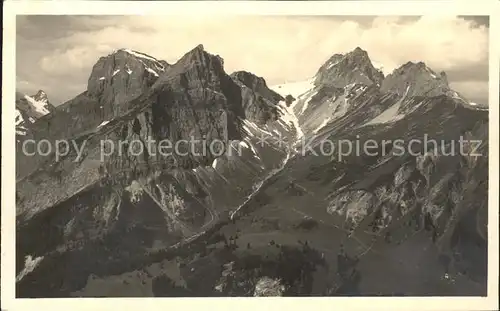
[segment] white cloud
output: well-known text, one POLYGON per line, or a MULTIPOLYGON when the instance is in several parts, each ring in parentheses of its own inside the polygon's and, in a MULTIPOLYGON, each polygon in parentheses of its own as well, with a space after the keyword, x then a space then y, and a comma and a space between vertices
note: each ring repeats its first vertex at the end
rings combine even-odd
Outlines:
POLYGON ((297 17, 269 16, 249 16, 206 18, 184 16, 180 17, 169 16, 165 17, 136 16, 111 18, 94 22, 88 18, 79 22, 91 26, 54 40, 62 48, 49 51, 38 63, 47 75, 63 75, 72 70, 82 75, 81 80, 86 81, 91 68, 98 58, 118 48, 126 47, 138 50, 172 63, 201 42, 209 52, 220 55, 224 58, 226 71, 247 70, 264 77, 271 83, 280 83, 286 80, 300 80, 313 75, 322 63, 334 53, 346 52, 359 46, 368 51, 371 58, 384 65, 385 69, 392 69, 408 61, 424 61, 434 70, 445 70, 457 67, 465 67, 487 61, 488 51, 488 29, 483 27, 473 27, 473 22, 453 17, 426 17, 411 20, 395 17, 376 17, 370 25, 355 18, 301 16, 297 17))

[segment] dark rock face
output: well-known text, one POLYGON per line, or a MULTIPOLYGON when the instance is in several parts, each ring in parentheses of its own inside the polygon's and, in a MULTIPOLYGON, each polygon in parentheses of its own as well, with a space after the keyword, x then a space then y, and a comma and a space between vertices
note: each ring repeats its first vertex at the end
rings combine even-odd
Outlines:
POLYGON ((285 98, 285 102, 288 108, 289 107, 290 107, 292 103, 296 100, 292 95, 288 94, 285 98))
POLYGON ((114 117, 120 116, 130 109, 127 105, 131 99, 137 97, 151 87, 158 77, 168 69, 169 65, 165 62, 161 62, 148 55, 126 49, 121 49, 105 57, 100 58, 97 63, 93 66, 92 72, 89 78, 87 93, 91 97, 98 98, 102 106, 111 106, 114 117))
POLYGON ((245 118, 249 120, 254 121, 260 124, 264 124, 271 120, 277 120, 278 116, 278 112, 276 106, 279 102, 285 100, 282 96, 268 88, 264 79, 248 72, 242 71, 231 74, 231 76, 241 89, 243 108, 245 111, 245 118))
POLYGON ((321 66, 317 73, 315 83, 318 86, 324 84, 341 88, 353 83, 358 83, 367 85, 374 84, 380 85, 384 77, 382 73, 373 66, 368 56, 367 52, 358 47, 354 50, 344 55, 338 54, 333 55, 325 64, 321 66))
POLYGON ((268 88, 267 84, 264 78, 260 77, 248 72, 244 71, 239 71, 232 74, 231 75, 232 78, 239 81, 249 88, 270 100, 276 102, 282 101, 283 97, 279 94, 275 92, 268 88))
MULTIPOLYGON (((15 113, 16 135, 16 151, 20 150, 24 141, 28 139, 33 139, 37 137, 39 125, 44 123, 43 120, 52 116, 56 109, 50 102, 47 95, 43 90, 40 90, 34 95, 29 96, 16 92, 16 108, 15 113)), ((28 171, 37 166, 39 162, 34 157, 26 158, 24 154, 20 152, 16 152, 19 158, 18 163, 23 164, 17 166, 16 174, 23 175, 23 171, 28 171)))

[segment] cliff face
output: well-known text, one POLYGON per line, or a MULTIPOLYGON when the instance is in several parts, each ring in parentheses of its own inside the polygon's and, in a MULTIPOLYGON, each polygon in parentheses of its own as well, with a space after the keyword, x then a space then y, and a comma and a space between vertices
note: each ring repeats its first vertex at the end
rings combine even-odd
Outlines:
POLYGON ((270 120, 277 120, 279 115, 277 106, 279 102, 285 100, 282 96, 275 92, 269 89, 264 79, 256 76, 248 72, 242 71, 238 71, 230 75, 241 88, 241 95, 243 99, 243 107, 246 119, 256 122, 259 124, 264 124, 270 120))

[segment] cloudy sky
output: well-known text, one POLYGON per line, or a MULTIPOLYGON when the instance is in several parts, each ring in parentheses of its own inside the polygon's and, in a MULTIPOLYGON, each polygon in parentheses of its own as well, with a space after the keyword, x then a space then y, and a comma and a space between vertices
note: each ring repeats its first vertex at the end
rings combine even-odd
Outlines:
POLYGON ((99 57, 124 47, 140 51, 173 63, 189 50, 202 43, 208 52, 223 56, 226 71, 247 70, 265 78, 270 85, 303 80, 313 76, 317 70, 332 54, 348 52, 358 46, 368 51, 371 59, 383 65, 386 73, 408 61, 423 61, 435 71, 446 70, 451 86, 471 100, 481 104, 488 104, 488 19, 483 17, 445 17, 307 16, 250 16, 206 18, 184 16, 180 17, 166 16, 51 16, 17 16, 16 54, 17 90, 31 94, 42 88, 54 104, 58 105, 84 91, 92 67, 99 57))

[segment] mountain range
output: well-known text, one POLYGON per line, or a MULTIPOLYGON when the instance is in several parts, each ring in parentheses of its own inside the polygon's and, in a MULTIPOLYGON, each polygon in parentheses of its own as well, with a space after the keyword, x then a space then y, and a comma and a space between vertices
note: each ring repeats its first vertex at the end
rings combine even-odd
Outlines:
POLYGON ((254 73, 243 71, 226 74, 222 57, 208 53, 201 44, 172 64, 137 51, 122 48, 97 60, 88 79, 87 90, 59 106, 53 107, 42 90, 33 96, 16 96, 16 240, 17 297, 157 296, 271 296, 410 295, 486 295, 487 258, 488 166, 488 110, 475 105, 450 88, 445 72, 436 73, 423 62, 408 62, 386 76, 374 66, 367 52, 360 48, 330 57, 310 80, 273 86, 254 73), (176 142, 192 138, 225 142, 226 152, 218 156, 201 145, 195 153, 165 155, 148 152, 131 152, 151 140, 176 142), (29 156, 21 148, 27 139, 55 141, 67 138, 84 147, 82 155, 72 149, 67 155, 29 156), (324 153, 325 141, 340 149, 342 142, 379 142, 372 153, 324 153), (425 136, 440 143, 413 144, 406 153, 397 155, 395 141, 417 141, 425 136), (121 150, 102 157, 102 141, 111 142, 121 150), (470 152, 458 154, 459 146, 470 152), (468 143, 459 145, 460 138, 465 138, 468 143))

